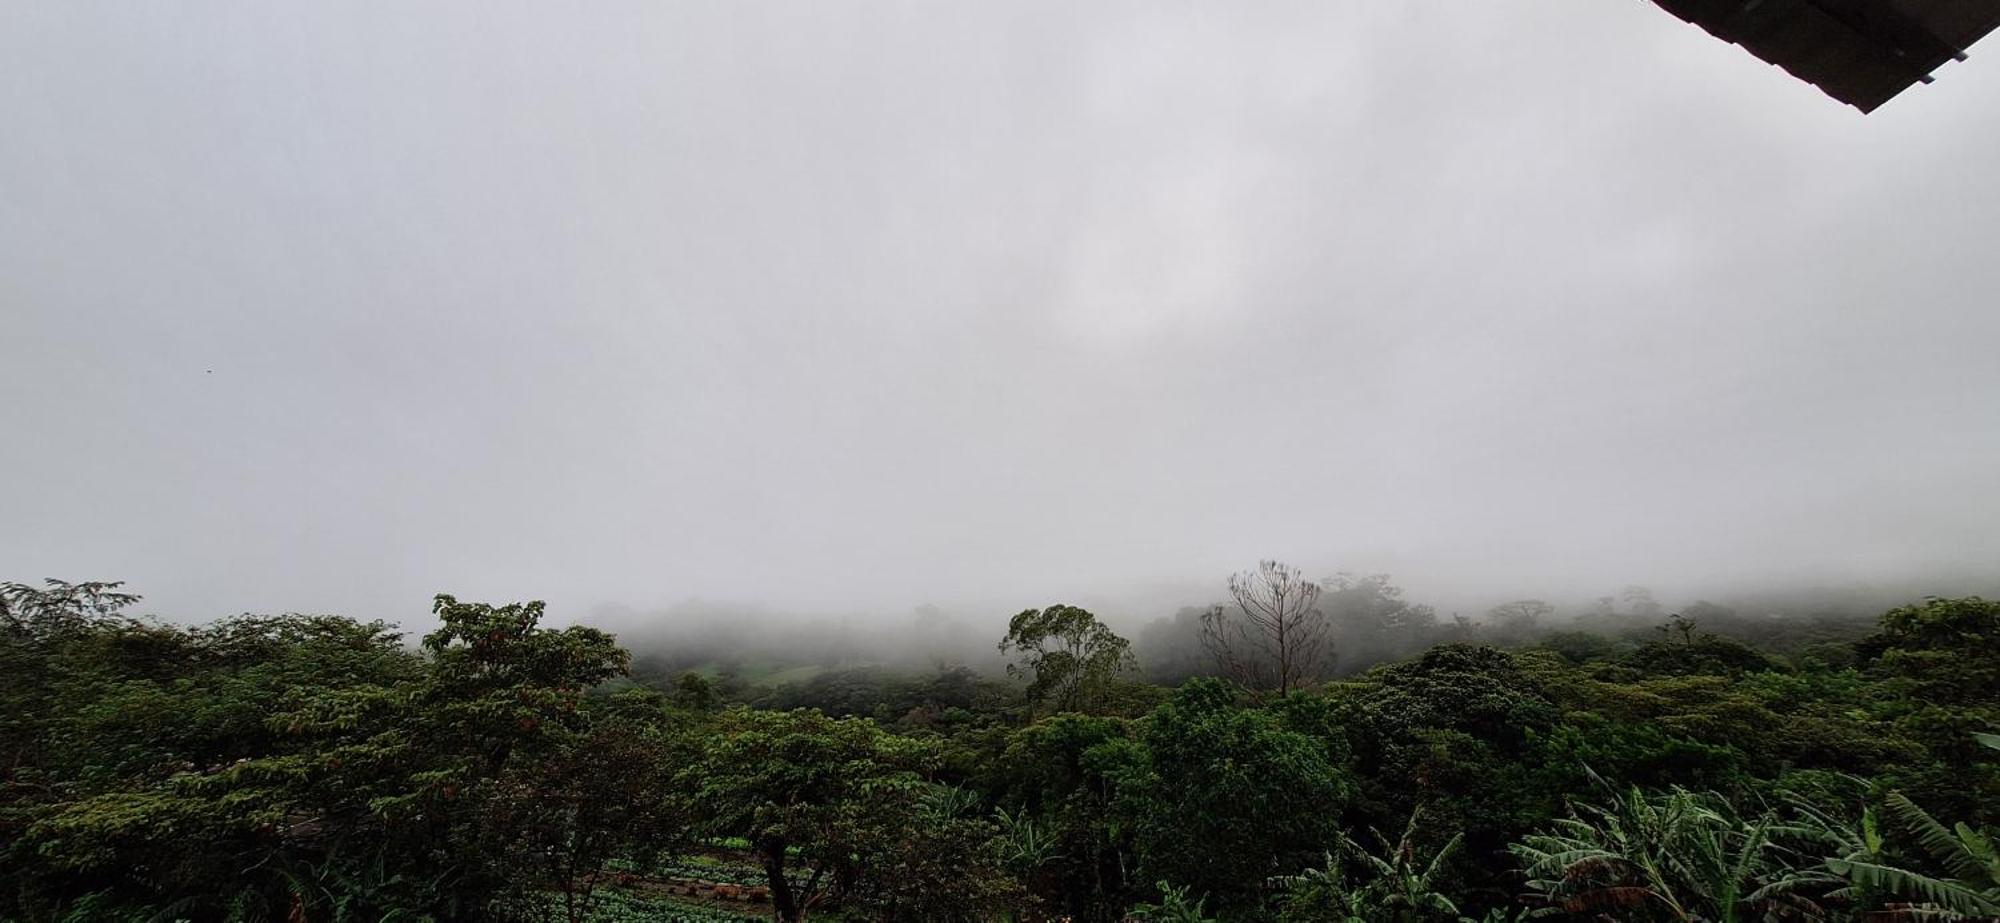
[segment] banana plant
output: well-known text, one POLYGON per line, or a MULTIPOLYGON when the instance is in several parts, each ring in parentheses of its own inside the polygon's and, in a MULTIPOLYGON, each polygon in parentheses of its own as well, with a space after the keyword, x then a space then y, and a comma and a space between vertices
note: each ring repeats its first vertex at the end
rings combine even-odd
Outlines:
POLYGON ((1190 887, 1175 886, 1163 880, 1157 884, 1162 896, 1158 904, 1142 903, 1132 908, 1128 918, 1139 923, 1218 923, 1208 915, 1205 908, 1206 899, 1192 896, 1190 887))
POLYGON ((1991 838, 1961 822, 1948 828, 1901 793, 1891 792, 1885 799, 1885 810, 1892 822, 1910 833, 1926 854, 1950 875, 1950 879, 1935 878, 1868 858, 1829 860, 1828 869, 1860 887, 1913 901, 1891 909, 1909 911, 1911 919, 1958 920, 1984 919, 2000 915, 2000 857, 1991 838))
POLYGON ((1272 880, 1286 892, 1281 919, 1288 923, 1421 923, 1458 918, 1459 908, 1437 888, 1444 864, 1462 843, 1462 834, 1456 834, 1427 859, 1420 856, 1416 843, 1421 812, 1413 812, 1399 838, 1392 842, 1378 830, 1369 830, 1380 849, 1372 851, 1344 833, 1339 838, 1338 853, 1326 853, 1322 866, 1272 880), (1363 872, 1361 876, 1349 880, 1344 867, 1350 864, 1363 872))
POLYGON ((1549 907, 1566 912, 1611 914, 1622 920, 1668 920, 1677 923, 1752 923, 1770 914, 1789 913, 1795 918, 1813 919, 1820 910, 1793 889, 1768 887, 1796 874, 1791 854, 1772 840, 1776 817, 1768 813, 1746 821, 1724 799, 1677 789, 1649 797, 1634 787, 1608 806, 1581 805, 1545 832, 1529 836, 1510 848, 1527 869, 1530 887, 1549 907))
POLYGON ((1965 920, 2000 914, 2000 861, 1989 838, 1961 823, 1949 829, 1899 792, 1885 796, 1883 812, 1863 804, 1856 823, 1848 823, 1835 813, 1796 796, 1788 799, 1793 818, 1781 831, 1799 844, 1800 850, 1825 856, 1819 865, 1767 886, 1760 895, 1817 888, 1829 904, 1872 911, 1867 918, 1872 921, 1965 920), (1884 811, 1896 827, 1911 835, 1926 854, 1952 877, 1938 878, 1910 868, 1889 854, 1890 839, 1882 819, 1884 811))

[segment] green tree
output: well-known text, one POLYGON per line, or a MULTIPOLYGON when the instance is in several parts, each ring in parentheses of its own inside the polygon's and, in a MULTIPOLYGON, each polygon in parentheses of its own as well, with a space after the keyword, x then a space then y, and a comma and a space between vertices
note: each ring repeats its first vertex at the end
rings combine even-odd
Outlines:
POLYGON ((1328 742, 1287 728, 1278 713, 1235 705, 1235 689, 1214 678, 1188 682, 1146 719, 1140 742, 1117 780, 1121 812, 1134 829, 1144 878, 1182 883, 1213 899, 1225 918, 1256 905, 1258 888, 1267 878, 1302 866, 1333 838, 1351 786, 1336 764, 1328 742))
POLYGON ((426 847, 446 849, 455 861, 459 904, 482 913, 533 914, 545 888, 560 892, 568 918, 581 919, 604 864, 628 844, 627 833, 654 829, 649 811, 665 796, 656 742, 625 730, 596 726, 585 700, 589 689, 626 671, 630 659, 610 635, 589 627, 542 628, 543 602, 497 606, 438 595, 432 610, 443 624, 423 639, 431 666, 414 699, 418 707, 399 722, 411 738, 410 765, 423 767, 397 780, 397 793, 372 799, 369 807, 402 823, 429 825, 435 838, 426 847))
POLYGON ((1006 870, 997 826, 978 815, 979 798, 969 791, 932 784, 917 791, 916 798, 895 803, 900 822, 888 835, 875 839, 863 858, 864 870, 880 870, 880 874, 860 874, 848 903, 868 913, 868 919, 890 923, 974 923, 994 918, 1023 900, 1022 888, 1006 870))
POLYGON ((1007 634, 998 645, 1001 652, 1015 651, 1020 659, 1007 667, 1009 675, 1029 677, 1028 697, 1032 703, 1057 711, 1089 711, 1105 700, 1121 675, 1135 667, 1128 641, 1114 633, 1087 610, 1069 605, 1054 605, 1040 610, 1028 609, 1012 617, 1007 634))
POLYGON ((32 600, 12 585, 7 608, 21 618, 6 635, 7 656, 41 679, 29 700, 10 700, 9 717, 19 719, 0 817, 6 845, 0 871, 14 897, 14 914, 32 920, 88 905, 91 916, 115 916, 172 906, 181 915, 199 918, 281 911, 300 898, 294 871, 325 850, 324 825, 292 799, 303 781, 289 772, 254 778, 280 754, 293 754, 286 771, 300 764, 298 741, 270 717, 289 703, 346 685, 403 683, 420 674, 421 665, 383 625, 322 616, 243 617, 190 629, 127 618, 116 611, 134 600, 60 586, 55 593, 32 600))
POLYGON ((66 628, 89 626, 93 621, 114 618, 124 609, 138 602, 141 596, 120 591, 123 581, 88 581, 75 583, 47 577, 41 587, 10 581, 0 583, 0 627, 11 633, 45 636, 62 634, 66 628))
POLYGON ((1357 575, 1340 572, 1321 582, 1325 590, 1322 600, 1330 625, 1331 643, 1340 650, 1343 671, 1352 672, 1425 649, 1442 639, 1434 608, 1410 602, 1387 574, 1357 575))
MULTIPOLYGON (((598 723, 586 690, 623 670, 625 655, 606 634, 588 628, 543 629, 540 603, 495 607, 440 596, 434 609, 443 625, 425 639, 426 659, 412 657, 382 626, 303 616, 231 620, 206 629, 135 628, 112 631, 121 646, 176 647, 179 678, 93 684, 119 698, 118 712, 140 716, 157 757, 134 745, 117 775, 42 812, 27 832, 33 849, 74 878, 95 883, 99 893, 202 918, 426 915, 438 920, 546 917, 552 892, 569 920, 583 917, 604 864, 613 856, 657 847, 662 820, 664 754, 654 731, 632 721, 598 723)), ((119 737, 100 727, 100 742, 119 737)))
POLYGON ((1136 722, 1115 718, 1058 713, 1012 732, 982 772, 982 782, 1007 809, 1007 837, 1017 854, 1015 871, 1036 897, 1064 916, 1099 923, 1113 919, 1136 897, 1139 881, 1132 877, 1138 863, 1133 831, 1119 800, 1119 787, 1142 759, 1142 748, 1134 739, 1136 722))
POLYGON ((819 905, 854 891, 863 877, 876 871, 865 863, 886 841, 904 831, 904 819, 925 783, 918 772, 932 757, 932 749, 916 741, 892 737, 864 719, 831 719, 816 711, 758 712, 739 708, 724 712, 695 762, 682 770, 692 809, 704 813, 710 834, 745 838, 763 867, 777 917, 783 923, 803 920, 819 905), (802 867, 795 881, 793 863, 802 867))
POLYGON ((674 682, 673 691, 673 698, 676 704, 687 709, 704 712, 713 710, 720 705, 720 696, 715 683, 703 674, 693 671, 687 671, 680 674, 674 682))
POLYGON ((1933 702, 1953 705, 2000 702, 2000 601, 1967 596, 1963 598, 1930 598, 1921 603, 1892 609, 1881 616, 1879 632, 1857 645, 1858 652, 1878 675, 1901 682, 1909 693, 1933 702))
POLYGON ((1656 627, 1660 640, 1645 643, 1620 658, 1621 663, 1648 674, 1671 675, 1711 674, 1736 676, 1746 672, 1767 671, 1777 666, 1773 660, 1749 646, 1700 630, 1698 620, 1681 613, 1673 613, 1667 622, 1656 627))
POLYGON ((1548 765, 1547 738, 1563 718, 1537 674, 1523 668, 1524 657, 1488 647, 1442 644, 1416 659, 1373 669, 1358 683, 1338 690, 1362 788, 1352 826, 1400 824, 1421 806, 1432 825, 1464 833, 1467 845, 1449 862, 1454 894, 1495 896, 1514 890, 1494 862, 1486 861, 1561 806, 1561 792, 1582 779, 1576 767, 1548 765))

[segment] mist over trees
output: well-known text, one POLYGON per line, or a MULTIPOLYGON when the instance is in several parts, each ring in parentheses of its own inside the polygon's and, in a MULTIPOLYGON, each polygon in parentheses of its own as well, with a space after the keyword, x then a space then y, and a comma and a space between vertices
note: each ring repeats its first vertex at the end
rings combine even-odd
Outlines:
POLYGON ((2000 0, 1638 0, 1626 3, 529 2, 121 3, 12 0, 0 13, 0 923, 2000 923, 2000 169, 2000 38, 2000 0))
MULTIPOLYGON (((1314 680, 1354 676, 1379 663, 1409 657, 1439 643, 1455 641, 1518 647, 1541 645, 1583 652, 1600 647, 1629 649, 1652 639, 1671 612, 1684 615, 1708 633, 1791 655, 1865 634, 1878 613, 1925 592, 1922 586, 1733 590, 1668 606, 1659 592, 1639 584, 1616 587, 1594 595, 1552 592, 1540 597, 1500 598, 1467 611, 1446 613, 1408 592, 1391 574, 1335 572, 1317 578, 1284 562, 1269 562, 1318 590, 1311 619, 1322 642, 1311 672, 1314 680)), ((962 689, 949 700, 968 702, 972 685, 1005 677, 1012 658, 996 648, 988 616, 926 605, 902 612, 807 615, 742 604, 696 602, 649 611, 607 606, 590 614, 590 622, 610 627, 633 653, 633 676, 648 683, 668 683, 693 670, 733 697, 795 704, 818 703, 852 715, 857 695, 879 704, 878 691, 922 678, 962 689)), ((1128 641, 1134 668, 1146 681, 1171 684, 1199 676, 1224 676, 1253 687, 1277 687, 1232 670, 1219 659, 1207 626, 1216 625, 1247 655, 1255 646, 1242 633, 1244 608, 1225 577, 1215 580, 1214 600, 1192 599, 1163 615, 1117 603, 1089 610, 1105 628, 1128 641)), ((1244 665, 1269 671, 1274 659, 1250 657, 1244 665)), ((925 695, 903 695, 907 707, 920 707, 925 695)))
POLYGON ((1276 561, 1265 560, 1256 569, 1232 575, 1227 584, 1235 605, 1213 607, 1202 618, 1201 642, 1222 672, 1241 686, 1255 690, 1272 690, 1281 696, 1318 679, 1331 655, 1328 618, 1318 607, 1320 586, 1303 578, 1300 571, 1276 561))
MULTIPOLYGON (((248 616, 179 626, 129 614, 141 599, 115 583, 0 583, 0 766, 0 916, 29 921, 182 919, 633 921, 1041 921, 1204 920, 1257 923, 1766 919, 1858 923, 1889 919, 1984 920, 2000 913, 1991 834, 2000 822, 2000 604, 1977 597, 1925 598, 1854 620, 1816 599, 1803 613, 1750 616, 1714 601, 1671 608, 1639 586, 1563 608, 1531 597, 1496 603, 1480 619, 1440 619, 1381 575, 1306 580, 1298 569, 1268 561, 1224 584, 1239 611, 1186 607, 1130 642, 1094 612, 1062 603, 987 621, 984 648, 1006 668, 974 668, 949 656, 961 629, 935 609, 912 613, 902 648, 828 653, 721 618, 687 635, 693 650, 637 656, 599 625, 550 626, 542 603, 485 604, 440 593, 430 611, 439 626, 411 645, 389 625, 321 615, 248 616), (1135 669, 1149 643, 1194 676, 1164 684, 1135 669), (1202 632, 1229 627, 1242 647, 1218 652, 1202 632), (1259 635, 1285 624, 1287 645, 1259 635)), ((894 644, 891 630, 850 640, 894 644)))

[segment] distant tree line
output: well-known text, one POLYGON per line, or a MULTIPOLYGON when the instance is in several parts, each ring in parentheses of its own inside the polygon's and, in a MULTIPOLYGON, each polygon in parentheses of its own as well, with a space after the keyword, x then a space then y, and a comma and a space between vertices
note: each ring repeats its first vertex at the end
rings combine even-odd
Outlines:
MULTIPOLYGON (((994 621, 987 643, 1013 667, 1004 679, 958 665, 833 665, 776 685, 734 687, 710 668, 639 676, 620 641, 593 627, 547 628, 541 603, 494 605, 436 596, 436 628, 411 645, 388 625, 333 616, 249 616, 184 627, 130 615, 139 600, 114 583, 0 583, 0 918, 26 920, 535 920, 1230 921, 1793 921, 1983 920, 2000 914, 2000 601, 1932 598, 1881 612, 1863 636, 1776 649, 1722 634, 1735 617, 1718 609, 1653 610, 1647 631, 1601 633, 1526 599, 1468 625, 1406 602, 1385 578, 1315 580, 1270 561, 1231 582, 1231 603, 1175 618, 1204 664, 1173 686, 1148 681, 1126 641, 1090 611, 1057 603, 994 621), (758 903, 727 906, 673 895, 673 883, 706 876, 754 883, 758 903), (1381 660, 1359 673, 1340 666, 1351 657, 1381 660)), ((1651 596, 1613 598, 1606 620, 1633 617, 1651 596)))

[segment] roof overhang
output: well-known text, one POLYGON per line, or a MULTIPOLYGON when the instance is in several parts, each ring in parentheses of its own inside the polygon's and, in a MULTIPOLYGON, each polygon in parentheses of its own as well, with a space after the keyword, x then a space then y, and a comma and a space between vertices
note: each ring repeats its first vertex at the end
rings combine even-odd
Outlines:
POLYGON ((1931 72, 1950 60, 1964 60, 1966 48, 2000 25, 2000 0, 1654 0, 1659 6, 1817 87, 1838 100, 1869 113, 1913 84, 1931 82, 1931 72))

